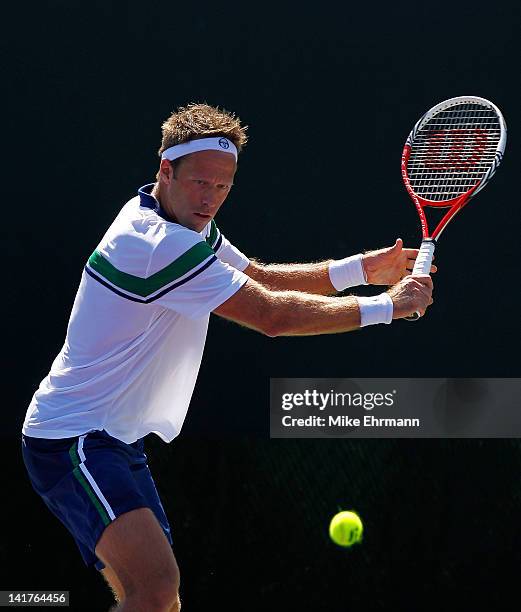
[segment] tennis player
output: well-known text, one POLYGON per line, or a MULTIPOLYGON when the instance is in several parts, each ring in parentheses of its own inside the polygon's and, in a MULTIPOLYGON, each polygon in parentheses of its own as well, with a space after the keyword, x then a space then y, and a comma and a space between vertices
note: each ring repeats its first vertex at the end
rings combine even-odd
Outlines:
POLYGON ((423 314, 432 300, 432 279, 428 276, 409 276, 418 250, 404 248, 400 239, 391 247, 338 260, 318 263, 267 265, 249 259, 220 233, 214 219, 233 186, 238 156, 246 141, 246 129, 232 113, 202 104, 193 104, 175 111, 162 126, 161 160, 156 182, 144 186, 123 207, 86 264, 72 310, 65 343, 31 401, 23 427, 22 448, 31 483, 50 509, 70 531, 86 564, 100 570, 114 592, 118 611, 179 611, 179 572, 173 552, 170 527, 147 464, 142 438, 151 432, 170 443, 180 432, 194 388, 204 348, 209 316, 212 312, 269 336, 337 333, 389 322, 418 311, 423 314), (393 287, 375 297, 334 296, 339 291, 368 283, 393 287))

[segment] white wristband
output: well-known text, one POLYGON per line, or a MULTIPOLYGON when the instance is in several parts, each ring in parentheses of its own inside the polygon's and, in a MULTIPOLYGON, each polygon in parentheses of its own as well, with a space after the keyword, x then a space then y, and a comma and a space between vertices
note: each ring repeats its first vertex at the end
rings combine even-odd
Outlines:
POLYGON ((342 291, 347 288, 367 284, 365 274, 362 263, 362 253, 339 260, 332 261, 329 265, 329 276, 332 284, 337 291, 342 291))
POLYGON ((360 313, 361 320, 360 327, 383 323, 388 324, 392 322, 393 312, 393 303, 391 298, 388 293, 384 293, 373 297, 357 297, 360 313))

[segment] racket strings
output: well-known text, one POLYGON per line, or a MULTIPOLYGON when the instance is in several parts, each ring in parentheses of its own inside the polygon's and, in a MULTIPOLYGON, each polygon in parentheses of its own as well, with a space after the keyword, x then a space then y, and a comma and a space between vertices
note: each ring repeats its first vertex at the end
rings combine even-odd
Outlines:
POLYGON ((411 151, 407 166, 407 172, 410 184, 415 193, 422 197, 434 201, 450 200, 467 192, 478 184, 494 164, 501 135, 501 127, 499 118, 493 109, 474 103, 466 103, 439 111, 417 130, 411 142, 411 151))

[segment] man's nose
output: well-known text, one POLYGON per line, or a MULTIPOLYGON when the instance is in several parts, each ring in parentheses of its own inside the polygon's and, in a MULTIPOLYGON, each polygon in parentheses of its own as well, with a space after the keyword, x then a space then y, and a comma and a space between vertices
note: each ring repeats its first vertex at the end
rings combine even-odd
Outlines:
POLYGON ((203 205, 210 207, 216 204, 218 200, 219 196, 218 190, 210 187, 203 192, 202 197, 202 201, 203 205))

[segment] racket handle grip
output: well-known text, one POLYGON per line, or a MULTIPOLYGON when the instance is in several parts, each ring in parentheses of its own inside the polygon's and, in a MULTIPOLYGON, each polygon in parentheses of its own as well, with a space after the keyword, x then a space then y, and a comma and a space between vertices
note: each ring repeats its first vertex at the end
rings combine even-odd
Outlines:
POLYGON ((430 271, 434 253, 435 248, 435 244, 434 240, 430 239, 423 239, 420 249, 413 268, 412 274, 430 274, 430 271))
MULTIPOLYGON (((420 249, 413 268, 412 274, 429 274, 430 272, 432 262, 435 248, 435 241, 432 239, 423 239, 420 249)), ((409 321, 416 321, 421 317, 420 313, 418 311, 404 318, 409 321)))

